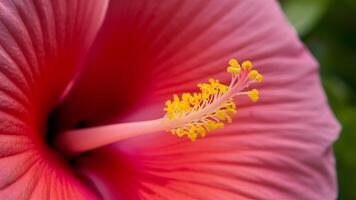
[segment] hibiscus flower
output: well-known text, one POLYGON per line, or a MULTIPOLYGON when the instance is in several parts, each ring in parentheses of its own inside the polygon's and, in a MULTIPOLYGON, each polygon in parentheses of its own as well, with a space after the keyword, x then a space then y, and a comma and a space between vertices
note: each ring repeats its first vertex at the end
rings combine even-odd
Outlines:
MULTIPOLYGON (((272 0, 169 0, 165 1, 115 0, 109 1, 81 0, 2 0, 0 6, 0 199, 172 199, 176 200, 207 199, 336 199, 336 182, 332 145, 338 135, 339 126, 330 111, 320 85, 317 63, 301 43, 293 29, 287 23, 276 1, 272 0), (187 92, 197 92, 196 85, 211 78, 227 85, 232 80, 226 71, 226 64, 233 57, 240 61, 253 60, 254 75, 246 74, 247 80, 257 80, 259 73, 263 74, 264 82, 252 87, 258 87, 260 99, 256 104, 244 96, 237 96, 233 102, 237 107, 231 123, 225 123, 225 127, 209 132, 204 138, 191 136, 180 138, 166 132, 165 127, 152 128, 152 121, 169 117, 170 103, 164 103, 176 94, 187 92), (79 147, 88 142, 95 145, 76 150, 76 140, 79 147), (106 141, 101 140, 109 135, 116 135, 106 141)), ((232 59, 228 71, 237 76, 251 67, 250 61, 240 65, 232 59)), ((257 91, 250 88, 246 94, 253 100, 257 100, 257 91)), ((181 132, 173 128, 172 133, 179 136, 181 132)), ((223 121, 231 121, 225 114, 223 121)))

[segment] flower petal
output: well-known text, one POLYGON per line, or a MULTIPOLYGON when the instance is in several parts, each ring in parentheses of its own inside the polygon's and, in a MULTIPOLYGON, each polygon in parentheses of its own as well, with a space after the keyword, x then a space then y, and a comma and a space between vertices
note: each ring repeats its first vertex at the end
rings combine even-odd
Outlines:
POLYGON ((48 111, 57 103, 86 53, 96 34, 106 10, 106 2, 93 0, 85 1, 53 0, 5 0, 0 2, 0 169, 0 199, 87 199, 94 198, 93 193, 86 189, 74 176, 61 159, 56 156, 45 144, 45 135, 48 111))
POLYGON ((102 120, 125 121, 150 119, 163 116, 162 109, 164 100, 175 93, 194 90, 196 84, 211 77, 227 82, 229 78, 224 72, 227 61, 233 57, 252 60, 257 68, 265 77, 264 83, 259 88, 261 101, 256 104, 249 103, 246 98, 238 99, 239 110, 233 124, 194 143, 176 138, 166 133, 158 133, 151 136, 132 139, 94 152, 80 161, 81 168, 95 184, 105 199, 289 199, 336 199, 336 185, 334 163, 331 146, 338 134, 339 127, 330 111, 320 86, 317 64, 299 41, 296 34, 286 21, 276 1, 270 0, 260 0, 240 1, 233 0, 185 1, 178 0, 164 1, 112 1, 109 7, 109 15, 97 41, 86 71, 61 109, 61 116, 67 116, 76 107, 79 111, 66 118, 68 126, 83 121, 94 124, 109 123, 102 120))

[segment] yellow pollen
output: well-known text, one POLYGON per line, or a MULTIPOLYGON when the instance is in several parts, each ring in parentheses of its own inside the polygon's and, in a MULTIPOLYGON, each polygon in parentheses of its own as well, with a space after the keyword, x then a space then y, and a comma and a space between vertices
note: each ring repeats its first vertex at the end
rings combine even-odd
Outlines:
POLYGON ((258 74, 259 74, 257 70, 252 70, 249 72, 249 76, 250 80, 254 80, 258 74))
POLYGON ((252 62, 250 61, 244 61, 242 64, 242 68, 246 70, 248 70, 252 69, 252 62))
POLYGON ((247 94, 249 98, 250 98, 252 102, 257 102, 259 98, 259 91, 256 89, 252 89, 254 90, 249 91, 247 94))
POLYGON ((255 80, 259 83, 263 81, 263 76, 260 74, 258 74, 255 79, 257 79, 255 80))
POLYGON ((172 100, 167 100, 165 104, 167 106, 163 109, 166 113, 165 117, 167 129, 173 134, 181 138, 185 136, 194 142, 199 137, 204 138, 208 132, 224 127, 225 123, 232 123, 232 116, 237 112, 237 108, 233 98, 239 95, 247 95, 255 103, 259 98, 259 93, 257 89, 254 89, 248 92, 242 92, 243 89, 247 88, 250 84, 262 81, 263 77, 257 70, 252 70, 252 64, 249 60, 242 63, 242 68, 236 59, 231 59, 228 63, 227 71, 233 75, 231 82, 229 86, 225 85, 214 79, 209 79, 208 83, 201 83, 197 84, 200 91, 196 93, 184 93, 179 96, 174 94, 172 100), (243 69, 244 73, 240 73, 243 69))
POLYGON ((239 64, 237 60, 235 59, 230 59, 229 64, 231 67, 239 67, 239 64))
POLYGON ((257 70, 251 70, 248 75, 250 80, 252 81, 254 80, 259 83, 262 82, 263 78, 264 77, 260 74, 259 73, 257 70))
POLYGON ((241 68, 241 67, 237 60, 235 59, 231 59, 229 62, 229 66, 227 68, 227 72, 228 72, 235 76, 240 74, 241 68))

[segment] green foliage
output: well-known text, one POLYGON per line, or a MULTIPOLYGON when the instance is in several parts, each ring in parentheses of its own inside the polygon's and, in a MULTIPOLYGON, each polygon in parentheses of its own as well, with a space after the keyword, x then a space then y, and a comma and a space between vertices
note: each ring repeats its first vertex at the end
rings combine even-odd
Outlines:
POLYGON ((339 200, 346 200, 356 199, 356 100, 356 17, 356 0, 284 0, 282 3, 286 13, 291 22, 296 28, 304 41, 314 55, 319 61, 321 66, 320 71, 323 85, 327 94, 330 104, 335 114, 342 126, 341 135, 335 145, 335 151, 339 184, 339 200))
POLYGON ((327 7, 328 7, 330 0, 285 0, 281 2, 284 10, 288 18, 297 30, 300 35, 304 35, 309 31, 311 30, 314 25, 318 22, 325 12, 327 7))

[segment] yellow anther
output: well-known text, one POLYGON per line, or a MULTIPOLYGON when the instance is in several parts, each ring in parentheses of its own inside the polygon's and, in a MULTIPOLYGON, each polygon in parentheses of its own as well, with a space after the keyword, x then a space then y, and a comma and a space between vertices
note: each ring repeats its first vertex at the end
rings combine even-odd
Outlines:
POLYGON ((204 126, 198 125, 197 128, 198 133, 199 133, 202 138, 206 137, 206 130, 202 127, 204 126))
POLYGON ((216 118, 218 118, 220 120, 225 120, 226 118, 227 113, 225 111, 221 110, 217 110, 215 114, 216 118))
POLYGON ((255 80, 259 83, 263 81, 263 76, 260 74, 258 74, 255 79, 257 79, 255 80))
POLYGON ((226 72, 228 72, 235 76, 240 74, 241 69, 240 65, 236 59, 232 59, 229 61, 229 65, 226 70, 228 71, 226 72))
POLYGON ((235 59, 230 59, 229 64, 231 67, 240 67, 238 61, 235 59))
POLYGON ((252 62, 250 61, 244 61, 242 64, 242 68, 246 70, 248 70, 252 69, 252 62))
POLYGON ((227 69, 227 73, 228 72, 234 75, 235 76, 240 74, 241 68, 239 67, 233 67, 229 66, 227 69))
POLYGON ((258 74, 259 74, 257 70, 251 70, 248 75, 250 80, 254 80, 258 74))
POLYGON ((197 137, 197 133, 195 132, 197 132, 197 128, 195 126, 191 126, 187 135, 188 137, 191 141, 195 141, 197 137))
POLYGON ((249 98, 250 98, 252 102, 257 102, 259 98, 259 91, 256 89, 252 89, 254 90, 249 91, 247 94, 249 98))
POLYGON ((176 134, 179 138, 183 137, 185 135, 183 129, 179 128, 178 130, 177 128, 176 134))
POLYGON ((257 70, 252 70, 252 64, 249 60, 242 63, 242 68, 236 59, 231 59, 227 68, 227 71, 233 75, 232 81, 230 86, 225 85, 214 79, 209 79, 208 83, 201 83, 197 84, 200 91, 192 94, 188 93, 183 93, 181 96, 173 95, 173 99, 166 101, 164 110, 166 114, 167 123, 166 127, 170 130, 172 134, 181 137, 186 137, 192 141, 194 141, 199 137, 206 137, 207 132, 224 127, 224 123, 232 123, 232 115, 236 113, 237 108, 233 98, 238 95, 245 94, 255 103, 259 98, 259 94, 258 90, 254 89, 246 93, 242 91, 252 83, 257 82, 261 82, 263 78, 261 74, 259 74, 257 70), (247 71, 247 73, 241 73, 242 69, 247 71))
POLYGON ((250 80, 257 80, 255 81, 259 83, 262 82, 263 78, 264 77, 260 74, 259 73, 257 70, 251 70, 248 75, 250 80))

